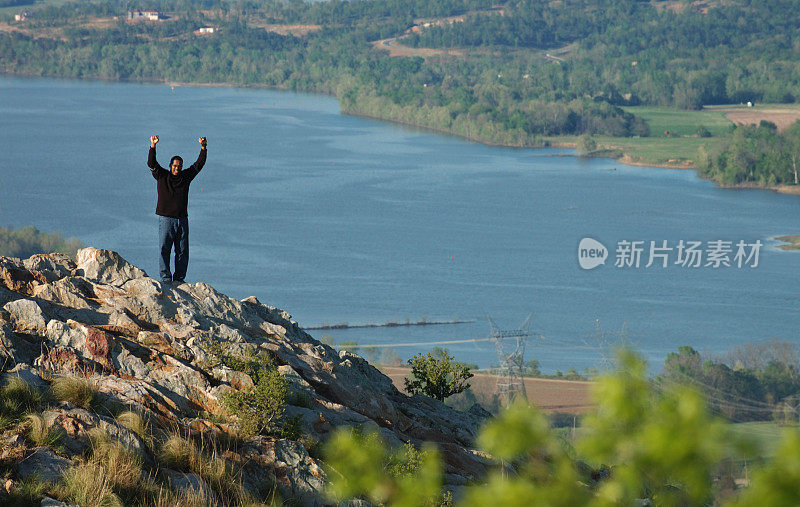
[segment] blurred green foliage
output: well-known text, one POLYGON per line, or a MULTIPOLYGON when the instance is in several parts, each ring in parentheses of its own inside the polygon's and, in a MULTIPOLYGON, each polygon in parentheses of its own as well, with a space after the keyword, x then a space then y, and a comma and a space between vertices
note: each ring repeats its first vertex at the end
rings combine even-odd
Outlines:
POLYGON ((363 497, 373 502, 405 507, 417 507, 427 505, 439 505, 447 502, 441 491, 443 472, 438 452, 431 446, 418 451, 410 442, 396 450, 389 450, 376 433, 365 433, 344 428, 336 431, 324 450, 331 480, 329 492, 332 499, 338 500, 356 497, 363 497))
MULTIPOLYGON (((582 430, 573 445, 557 436, 543 413, 519 401, 486 424, 475 443, 494 458, 496 464, 486 477, 467 486, 458 500, 458 505, 548 506, 687 505, 783 506, 800 504, 800 431, 787 429, 778 453, 753 473, 750 486, 735 492, 731 457, 754 459, 758 454, 747 438, 730 431, 728 422, 711 414, 700 392, 687 386, 676 385, 665 388, 647 378, 645 362, 629 349, 619 352, 617 371, 598 379, 594 394, 598 409, 583 419, 582 430)), ((342 430, 325 447, 330 472, 332 496, 338 499, 358 497, 389 505, 410 505, 405 483, 390 472, 387 456, 408 452, 407 448, 390 452, 377 436, 342 430)), ((405 474, 419 485, 417 504, 423 499, 430 502, 442 497, 441 466, 436 464, 434 448, 405 474)))

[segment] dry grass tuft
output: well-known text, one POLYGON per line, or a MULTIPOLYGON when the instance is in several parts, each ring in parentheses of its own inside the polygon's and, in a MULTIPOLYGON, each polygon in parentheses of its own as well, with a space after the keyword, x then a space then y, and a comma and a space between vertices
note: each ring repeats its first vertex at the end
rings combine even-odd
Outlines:
POLYGON ((210 449, 198 447, 193 441, 173 433, 162 445, 159 459, 166 467, 199 475, 219 496, 225 504, 232 505, 253 504, 254 500, 244 489, 239 478, 231 469, 216 447, 210 449))
POLYGON ((126 505, 153 495, 156 487, 151 480, 143 474, 142 461, 137 455, 109 437, 107 433, 99 429, 95 429, 89 432, 92 446, 92 456, 87 462, 72 468, 64 476, 62 497, 81 506, 88 506, 126 505))
POLYGON ((150 447, 152 447, 153 441, 148 421, 139 413, 132 411, 125 411, 116 416, 117 423, 132 431, 140 440, 150 447))
POLYGON ((23 420, 27 438, 37 446, 57 447, 61 439, 61 432, 56 428, 52 426, 48 426, 42 415, 33 413, 25 416, 23 420))
POLYGON ((12 377, 4 387, 0 388, 0 429, 7 427, 16 422, 27 412, 33 411, 44 401, 44 397, 41 393, 19 377, 12 377))
POLYGON ((78 465, 67 470, 64 475, 60 496, 70 502, 86 507, 122 507, 123 503, 113 490, 113 482, 105 468, 98 462, 91 460, 89 462, 78 465))
POLYGON ((92 408, 96 405, 98 397, 98 390, 88 379, 70 376, 60 376, 55 379, 50 387, 54 398, 60 401, 65 401, 70 402, 77 406, 88 410, 92 408))

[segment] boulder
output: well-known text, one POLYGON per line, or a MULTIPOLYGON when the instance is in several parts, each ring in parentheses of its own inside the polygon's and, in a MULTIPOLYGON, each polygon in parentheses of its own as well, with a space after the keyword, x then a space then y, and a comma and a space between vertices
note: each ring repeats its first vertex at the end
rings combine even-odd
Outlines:
POLYGON ((201 499, 208 505, 220 505, 219 498, 212 488, 208 485, 202 477, 193 473, 186 473, 169 469, 162 469, 161 473, 164 478, 175 491, 198 496, 201 499))
POLYGON ((28 299, 20 299, 6 303, 3 308, 10 314, 11 321, 14 327, 15 331, 30 334, 44 334, 46 327, 46 323, 43 312, 39 306, 35 301, 28 299))
POLYGON ((64 472, 72 465, 71 461, 59 456, 53 451, 46 447, 40 447, 35 449, 20 462, 17 467, 18 476, 22 479, 32 475, 37 474, 42 481, 52 484, 59 482, 64 472))
POLYGON ((79 276, 83 276, 93 281, 120 287, 130 280, 147 277, 146 272, 127 262, 117 252, 89 247, 77 251, 77 265, 74 273, 79 276))

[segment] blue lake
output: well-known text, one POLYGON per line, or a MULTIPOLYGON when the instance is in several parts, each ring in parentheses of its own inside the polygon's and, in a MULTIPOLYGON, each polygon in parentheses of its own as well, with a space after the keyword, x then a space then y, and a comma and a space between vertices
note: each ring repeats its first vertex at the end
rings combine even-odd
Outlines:
MULTIPOLYGON (((538 358, 545 371, 604 366, 615 342, 624 340, 640 349, 657 372, 667 353, 687 344, 705 352, 723 353, 739 344, 773 339, 799 341, 800 253, 778 251, 773 236, 800 233, 800 198, 766 191, 720 189, 689 171, 631 167, 606 159, 581 161, 568 150, 528 150, 493 147, 340 114, 336 101, 328 97, 264 90, 105 83, 1 77, 0 86, 0 226, 30 226, 72 234, 88 245, 115 250, 152 275, 157 274, 156 186, 145 164, 150 134, 160 134, 159 159, 163 166, 174 153, 191 163, 199 150, 198 136, 209 137, 209 162, 193 184, 189 205, 191 250, 187 281, 203 281, 236 298, 255 295, 263 302, 286 309, 301 324, 469 319, 471 324, 313 331, 315 337, 327 332, 338 341, 392 345, 403 359, 433 346, 404 344, 471 340, 488 336, 487 313, 502 327, 515 328, 533 311, 532 329, 540 336, 529 339, 525 358, 538 358), (673 264, 646 267, 650 241, 676 246, 679 240, 709 242, 721 240, 736 242, 763 242, 757 267, 688 268, 673 264), (576 251, 583 237, 596 238, 610 250, 606 264, 590 271, 581 269, 576 251), (645 241, 640 267, 615 268, 615 249, 620 241, 645 241)), ((498 361, 491 341, 445 344, 458 359, 487 366, 498 361)))

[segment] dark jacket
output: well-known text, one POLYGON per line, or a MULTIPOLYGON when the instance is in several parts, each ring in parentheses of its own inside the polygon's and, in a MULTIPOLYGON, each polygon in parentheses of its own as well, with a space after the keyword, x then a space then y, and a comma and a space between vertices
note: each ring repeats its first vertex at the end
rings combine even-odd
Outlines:
POLYGON ((196 161, 189 167, 180 171, 177 176, 172 175, 170 171, 159 165, 156 159, 156 149, 150 147, 147 164, 157 182, 158 199, 155 213, 162 216, 179 218, 188 216, 187 209, 189 188, 191 182, 205 165, 207 150, 202 149, 196 161))

